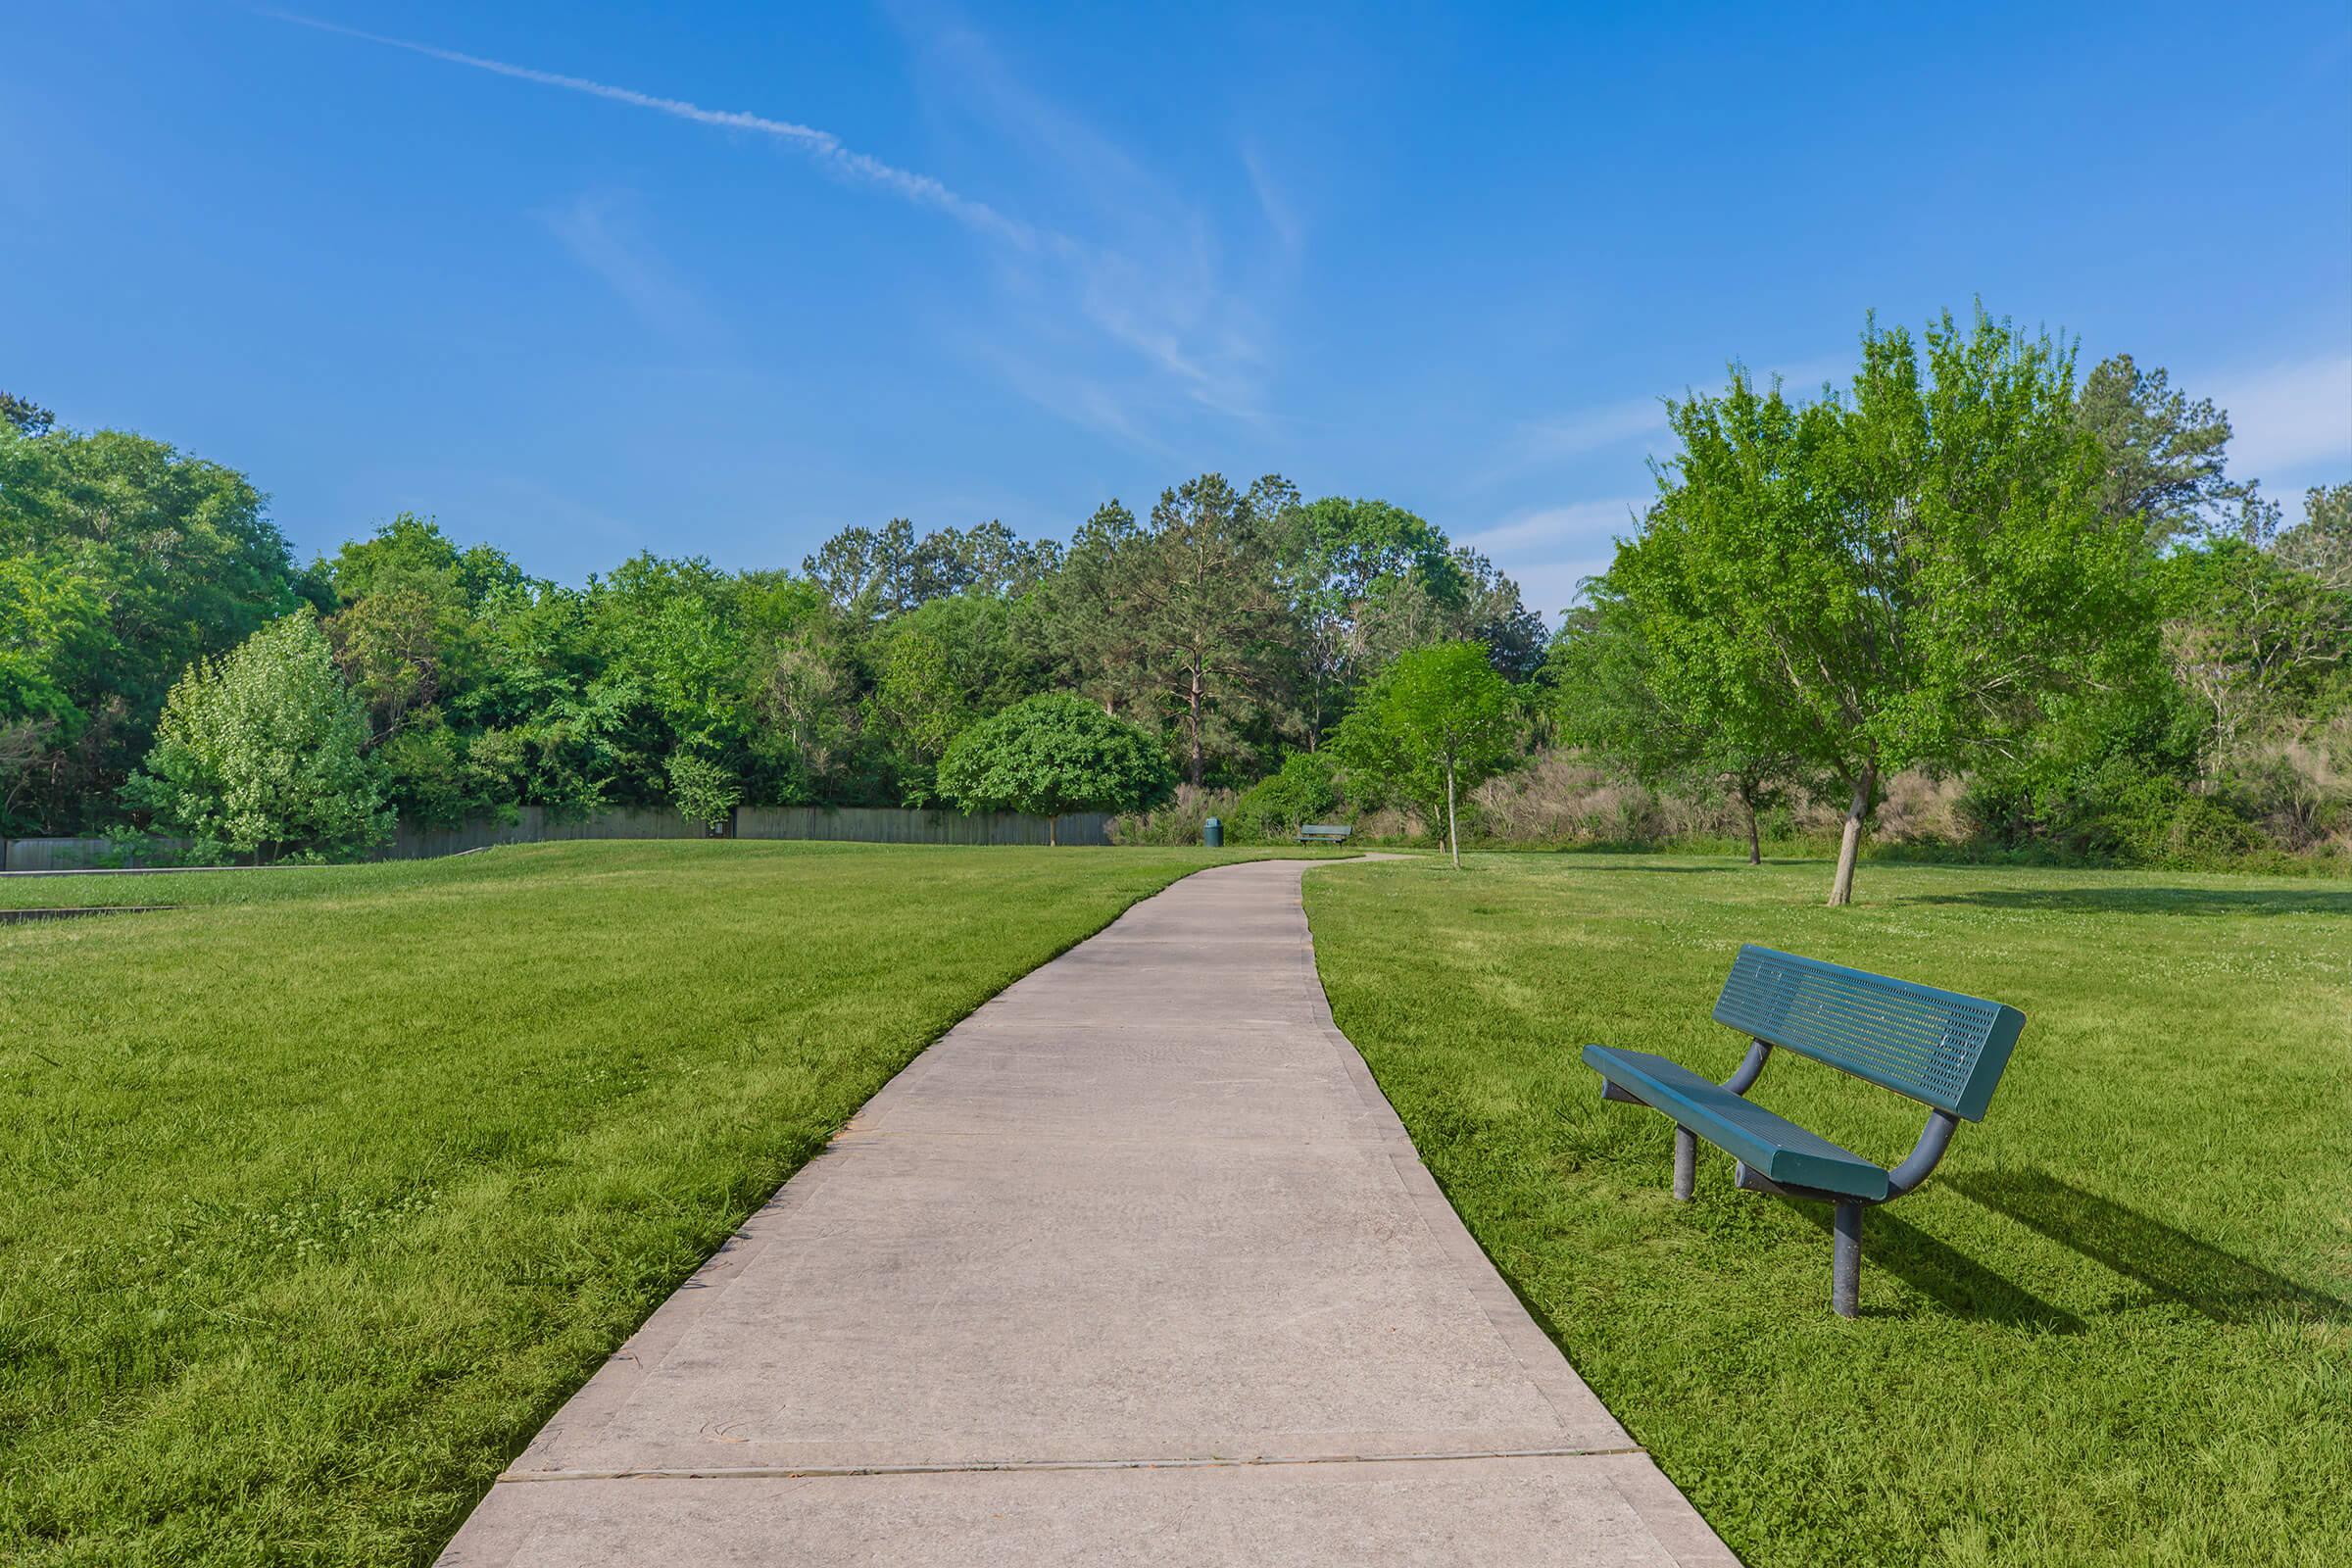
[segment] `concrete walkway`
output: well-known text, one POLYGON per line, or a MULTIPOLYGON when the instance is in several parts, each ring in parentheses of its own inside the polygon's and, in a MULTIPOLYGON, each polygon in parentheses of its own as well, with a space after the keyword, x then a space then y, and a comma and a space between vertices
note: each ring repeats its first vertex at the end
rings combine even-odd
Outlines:
POLYGON ((894 1080, 612 1358, 502 1478, 441 1559, 447 1567, 670 1564, 1729 1564, 1735 1560, 1529 1318, 1446 1204, 1353 1048, 1334 1027, 1317 978, 1294 861, 1244 863, 1191 876, 991 1001, 894 1080))

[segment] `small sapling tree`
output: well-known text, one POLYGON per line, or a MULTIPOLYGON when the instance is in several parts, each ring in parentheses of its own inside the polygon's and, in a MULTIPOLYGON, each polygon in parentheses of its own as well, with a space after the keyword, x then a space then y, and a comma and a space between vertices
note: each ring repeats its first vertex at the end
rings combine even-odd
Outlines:
POLYGON ((1524 720, 1516 692, 1494 668, 1484 644, 1465 642, 1436 645, 1403 654, 1374 681, 1359 704, 1340 725, 1332 745, 1353 781, 1361 779, 1383 794, 1408 799, 1429 808, 1444 800, 1446 841, 1454 868, 1459 869, 1456 796, 1519 761, 1524 720))

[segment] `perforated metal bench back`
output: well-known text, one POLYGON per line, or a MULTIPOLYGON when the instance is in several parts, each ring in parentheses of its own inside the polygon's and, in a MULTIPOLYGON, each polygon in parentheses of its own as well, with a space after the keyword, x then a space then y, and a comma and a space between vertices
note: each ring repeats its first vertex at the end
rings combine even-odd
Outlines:
POLYGON ((1981 1120, 2025 1021, 2023 1013, 2005 1004, 1910 983, 1750 945, 1742 948, 1713 1011, 1716 1020, 1775 1047, 1793 1051, 1966 1119, 1981 1120))

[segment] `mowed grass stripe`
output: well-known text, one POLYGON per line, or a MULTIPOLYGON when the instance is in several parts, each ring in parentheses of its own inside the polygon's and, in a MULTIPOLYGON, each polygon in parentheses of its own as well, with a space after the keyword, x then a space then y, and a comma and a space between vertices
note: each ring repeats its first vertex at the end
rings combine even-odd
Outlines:
POLYGON ((189 908, 131 919, 50 921, 0 928, 0 1559, 15 1564, 427 1562, 501 1466, 642 1319, 892 1074, 979 1002, 1189 870, 1249 854, 718 843, 604 844, 518 847, 450 861, 217 876, 25 879, 6 891, 85 904, 95 883, 148 898, 159 881, 189 908))
MULTIPOLYGON (((1821 908, 1827 866, 1663 858, 1488 856, 1457 876, 1428 862, 1334 868, 1306 880, 1318 958, 1334 1007, 1469 1226, 1595 1389, 1746 1561, 1761 1564, 2341 1563, 2352 1554, 2352 890, 2340 881, 1865 864, 1854 908, 1821 908), (1922 1191, 1866 1217, 1862 1321, 1831 1317, 1826 1210, 1735 1192, 1725 1157, 1703 1148, 1697 1202, 1670 1201, 1671 1125, 1650 1111, 1603 1102, 1577 1050, 1594 1041, 1655 1052, 1728 1077, 1744 1044, 1707 1016, 1740 943, 1749 941, 2014 1004, 2030 1022, 1984 1123, 1964 1125, 1943 1166, 1922 1191)), ((1847 1146, 1891 1163, 1918 1136, 1925 1108, 1784 1053, 1767 1069, 1757 1100, 1847 1146)))

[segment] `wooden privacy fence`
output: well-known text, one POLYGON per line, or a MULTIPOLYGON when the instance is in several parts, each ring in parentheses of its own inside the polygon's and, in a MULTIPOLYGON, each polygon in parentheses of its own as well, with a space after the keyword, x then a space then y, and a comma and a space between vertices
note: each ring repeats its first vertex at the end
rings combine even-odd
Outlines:
MULTIPOLYGON (((832 810, 811 807, 738 808, 733 814, 732 836, 743 838, 978 845, 1047 845, 1050 825, 1045 817, 1015 813, 964 813, 882 808, 844 808, 832 810)), ((1061 845, 1102 846, 1110 845, 1110 813, 1072 813, 1054 820, 1054 834, 1061 845)))
MULTIPOLYGON (((444 828, 401 823, 393 839, 369 856, 378 859, 431 858, 497 845, 549 841, 732 838, 972 845, 1045 845, 1050 841, 1047 818, 1016 813, 963 813, 889 808, 737 808, 715 833, 665 808, 616 808, 572 820, 551 819, 543 808, 524 807, 514 821, 478 820, 444 828)), ((0 871, 44 871, 109 867, 143 868, 175 862, 187 847, 177 841, 156 840, 137 852, 125 852, 105 838, 31 838, 0 841, 0 871)), ((1064 846, 1108 846, 1112 819, 1109 813, 1076 813, 1055 818, 1054 836, 1064 846)))

